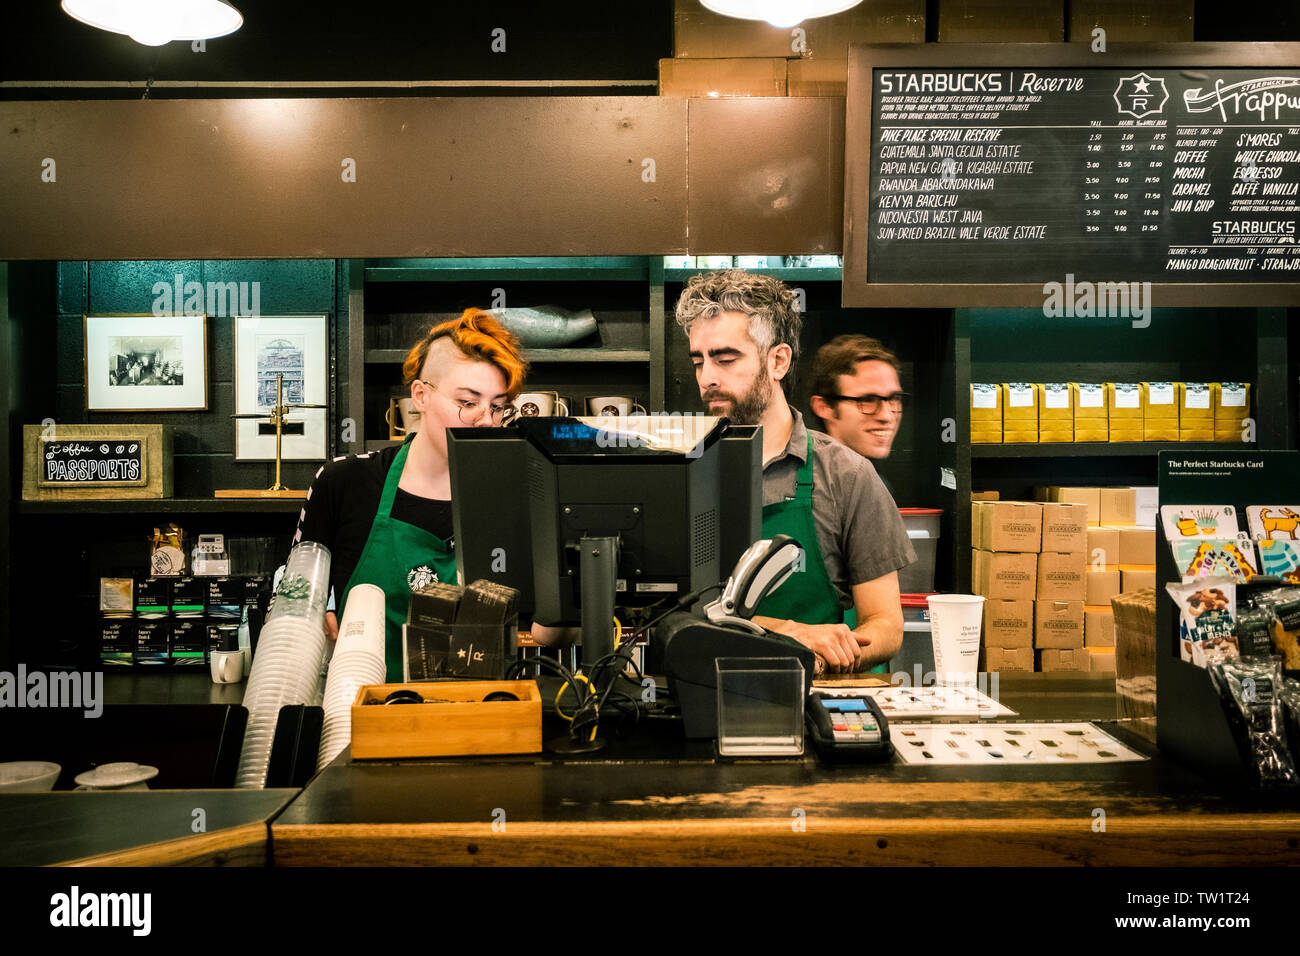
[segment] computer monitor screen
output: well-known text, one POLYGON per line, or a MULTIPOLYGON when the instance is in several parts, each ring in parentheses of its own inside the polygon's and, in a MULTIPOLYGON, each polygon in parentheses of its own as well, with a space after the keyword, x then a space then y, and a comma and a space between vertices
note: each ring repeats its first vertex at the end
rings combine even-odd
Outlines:
POLYGON ((755 426, 732 426, 724 420, 693 416, 634 416, 624 419, 548 418, 524 419, 508 428, 450 429, 448 441, 457 568, 464 581, 486 578, 521 590, 521 614, 547 625, 581 624, 580 543, 582 538, 617 537, 616 604, 629 608, 680 597, 723 580, 746 547, 761 536, 761 431, 755 426))

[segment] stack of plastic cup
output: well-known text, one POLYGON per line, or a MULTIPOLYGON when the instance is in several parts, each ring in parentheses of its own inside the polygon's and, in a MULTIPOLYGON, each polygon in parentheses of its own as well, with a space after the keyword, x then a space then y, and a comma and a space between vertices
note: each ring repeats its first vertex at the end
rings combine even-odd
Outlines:
POLYGON ((360 686, 384 683, 386 674, 385 653, 385 594, 378 586, 360 583, 347 594, 344 613, 330 666, 323 699, 324 723, 317 767, 323 767, 335 759, 351 742, 351 709, 360 686))
POLYGON ((285 705, 311 705, 319 698, 320 670, 325 651, 324 616, 329 590, 330 551, 317 542, 305 542, 293 547, 266 622, 262 628, 243 700, 249 714, 236 785, 243 788, 264 788, 279 711, 285 705))

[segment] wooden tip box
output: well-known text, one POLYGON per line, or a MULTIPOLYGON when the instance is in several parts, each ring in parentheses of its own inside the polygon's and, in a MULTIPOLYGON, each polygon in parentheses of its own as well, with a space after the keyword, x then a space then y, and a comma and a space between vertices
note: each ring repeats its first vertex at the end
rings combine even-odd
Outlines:
POLYGON ((352 708, 352 757, 356 759, 538 753, 542 751, 541 696, 535 680, 510 681, 443 681, 361 686, 352 708), (381 702, 396 690, 412 690, 424 697, 452 701, 447 703, 401 704, 385 705, 381 702), (501 691, 517 695, 518 701, 483 701, 488 694, 501 691), (367 705, 366 700, 379 700, 381 704, 367 705))

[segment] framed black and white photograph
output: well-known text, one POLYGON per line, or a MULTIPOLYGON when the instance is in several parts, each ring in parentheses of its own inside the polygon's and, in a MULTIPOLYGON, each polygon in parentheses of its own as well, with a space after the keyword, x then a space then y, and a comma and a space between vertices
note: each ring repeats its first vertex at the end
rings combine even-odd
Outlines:
POLYGON ((206 354, 206 316, 158 316, 144 315, 84 315, 84 343, 86 406, 88 411, 202 411, 208 408, 206 354))
POLYGON ((326 315, 302 316, 251 316, 235 318, 235 398, 237 415, 265 414, 265 420, 236 418, 236 460, 274 460, 276 452, 275 429, 271 417, 277 402, 277 388, 282 389, 282 404, 289 406, 282 438, 282 460, 321 460, 327 456, 327 408, 294 408, 298 405, 327 405, 328 393, 328 321, 326 315))

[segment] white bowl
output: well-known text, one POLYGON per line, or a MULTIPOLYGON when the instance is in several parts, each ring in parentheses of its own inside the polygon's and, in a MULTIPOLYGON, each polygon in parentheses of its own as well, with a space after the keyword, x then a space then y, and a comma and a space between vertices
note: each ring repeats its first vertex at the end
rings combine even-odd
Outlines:
POLYGON ((55 763, 42 761, 16 761, 0 763, 0 791, 11 793, 51 792, 61 770, 61 766, 55 763))

